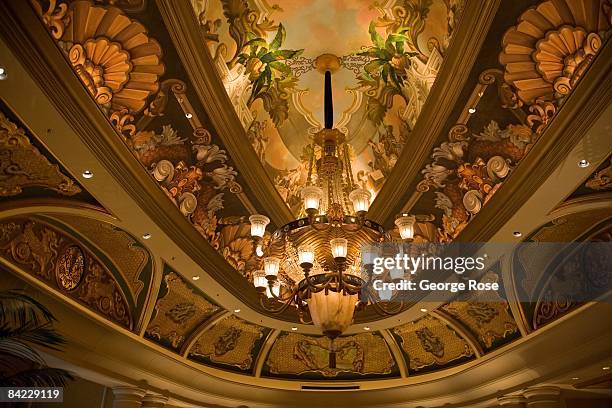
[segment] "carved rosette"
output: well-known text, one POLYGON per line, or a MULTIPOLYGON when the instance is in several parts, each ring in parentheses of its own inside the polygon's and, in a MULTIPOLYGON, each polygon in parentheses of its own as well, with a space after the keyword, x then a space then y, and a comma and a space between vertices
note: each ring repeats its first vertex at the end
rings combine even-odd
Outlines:
POLYGON ((569 95, 592 61, 602 45, 602 37, 610 31, 609 5, 607 0, 594 1, 586 0, 565 0, 559 1, 547 0, 535 7, 527 10, 519 18, 519 23, 507 31, 502 40, 503 52, 499 56, 500 63, 505 67, 504 80, 516 89, 520 99, 529 105, 539 101, 552 101, 559 100, 569 95))

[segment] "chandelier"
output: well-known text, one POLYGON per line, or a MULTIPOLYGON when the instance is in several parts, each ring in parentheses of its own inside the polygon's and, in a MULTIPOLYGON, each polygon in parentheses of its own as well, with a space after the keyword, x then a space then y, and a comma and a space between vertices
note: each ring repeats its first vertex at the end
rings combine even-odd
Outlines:
MULTIPOLYGON (((380 315, 391 315, 403 310, 403 302, 392 302, 390 295, 376 292, 370 285, 371 269, 368 260, 373 254, 362 254, 362 248, 373 248, 378 244, 389 240, 389 235, 381 225, 366 218, 372 196, 369 191, 355 183, 352 173, 349 148, 344 134, 333 127, 333 117, 331 73, 339 67, 338 57, 325 54, 316 59, 316 67, 325 75, 324 102, 324 128, 315 134, 309 149, 310 155, 306 185, 301 189, 305 217, 291 221, 266 238, 265 231, 270 219, 260 214, 250 216, 251 234, 255 240, 257 255, 263 258, 263 269, 253 272, 253 284, 261 295, 261 305, 267 311, 280 314, 290 307, 296 308, 303 323, 313 323, 330 341, 330 368, 335 368, 334 340, 351 325, 355 311, 371 304, 380 315)), ((412 239, 416 217, 403 213, 395 222, 403 239, 412 239)))

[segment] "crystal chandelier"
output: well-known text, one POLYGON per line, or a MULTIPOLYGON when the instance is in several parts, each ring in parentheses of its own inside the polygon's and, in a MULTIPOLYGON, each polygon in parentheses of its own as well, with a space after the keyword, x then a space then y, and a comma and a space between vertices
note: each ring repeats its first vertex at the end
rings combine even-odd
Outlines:
MULTIPOLYGON (((251 226, 251 234, 256 241, 257 254, 263 257, 263 269, 256 271, 253 276, 253 283, 260 294, 262 307, 269 312, 282 313, 289 307, 296 307, 303 323, 312 322, 330 341, 330 367, 335 368, 335 357, 333 341, 351 325, 355 310, 371 304, 380 315, 395 314, 403 309, 402 302, 390 303, 370 287, 367 273, 362 275, 362 269, 369 265, 361 265, 362 249, 390 239, 382 226, 366 218, 372 196, 369 191, 358 186, 353 179, 348 145, 344 134, 333 127, 333 114, 331 84, 331 73, 338 65, 336 56, 323 55, 317 59, 317 68, 325 74, 325 101, 324 106, 325 128, 315 134, 310 149, 309 165, 306 186, 301 189, 305 217, 294 220, 283 226, 265 240, 265 230, 270 220, 265 215, 252 215, 249 219, 251 226)), ((412 239, 415 220, 414 216, 403 214, 396 220, 402 239, 412 239)))

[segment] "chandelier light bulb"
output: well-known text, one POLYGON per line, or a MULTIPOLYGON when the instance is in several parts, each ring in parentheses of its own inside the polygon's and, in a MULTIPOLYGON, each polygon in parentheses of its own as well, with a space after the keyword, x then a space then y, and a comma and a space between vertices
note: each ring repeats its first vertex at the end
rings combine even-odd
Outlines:
POLYGON ((251 226, 251 237, 263 238, 266 228, 270 221, 270 219, 263 215, 256 214, 250 216, 249 219, 251 226))
POLYGON ((347 239, 343 238, 335 238, 330 240, 330 244, 332 256, 336 259, 341 258, 346 258, 348 250, 348 243, 347 239))
POLYGON ((314 211, 318 212, 323 195, 323 192, 321 188, 314 186, 306 186, 301 191, 301 195, 304 203, 304 207, 306 211, 311 210, 309 211, 314 211))
POLYGON ((268 257, 264 258, 264 269, 266 277, 272 277, 276 278, 278 276, 280 265, 280 259, 276 257, 268 257))
POLYGON ((414 235, 414 227, 416 220, 415 216, 406 214, 403 214, 395 220, 395 224, 398 228, 400 235, 402 239, 413 239, 414 235))
POLYGON ((304 245, 305 246, 300 246, 298 249, 298 256, 299 264, 302 265, 312 265, 314 262, 314 257, 315 257, 313 248, 312 247, 304 245))
POLYGON ((354 211, 358 214, 367 212, 369 208, 371 196, 371 193, 367 190, 360 188, 354 190, 349 194, 349 198, 353 205, 354 211))
POLYGON ((253 283, 256 288, 266 288, 268 284, 265 275, 266 275, 264 271, 262 270, 258 270, 253 273, 253 283))

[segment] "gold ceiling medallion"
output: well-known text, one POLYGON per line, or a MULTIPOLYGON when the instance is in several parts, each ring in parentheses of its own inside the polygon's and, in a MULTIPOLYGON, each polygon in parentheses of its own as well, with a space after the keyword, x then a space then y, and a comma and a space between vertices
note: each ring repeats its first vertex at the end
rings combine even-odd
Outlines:
POLYGON ((90 1, 81 0, 72 2, 66 10, 66 4, 61 4, 54 7, 56 2, 52 1, 47 11, 43 13, 41 6, 35 0, 33 3, 43 20, 66 53, 73 68, 96 102, 105 109, 108 115, 126 109, 128 113, 137 113, 145 108, 148 97, 159 90, 159 77, 166 71, 161 61, 162 51, 157 41, 148 36, 145 28, 138 22, 127 17, 119 8, 96 6, 90 1))
POLYGON ((519 24, 509 29, 504 36, 502 43, 503 51, 499 56, 500 63, 505 67, 504 80, 516 88, 519 98, 529 105, 539 101, 551 101, 563 99, 571 92, 590 64, 601 47, 603 37, 609 32, 612 14, 608 1, 569 0, 557 1, 548 0, 524 12, 519 19, 519 24))
POLYGON ((53 164, 33 146, 23 130, 9 120, 4 114, 0 111, 0 196, 4 197, 17 195, 23 192, 23 189, 38 187, 52 190, 63 195, 70 196, 80 193, 81 189, 77 186, 75 182, 61 172, 58 166, 53 164))

